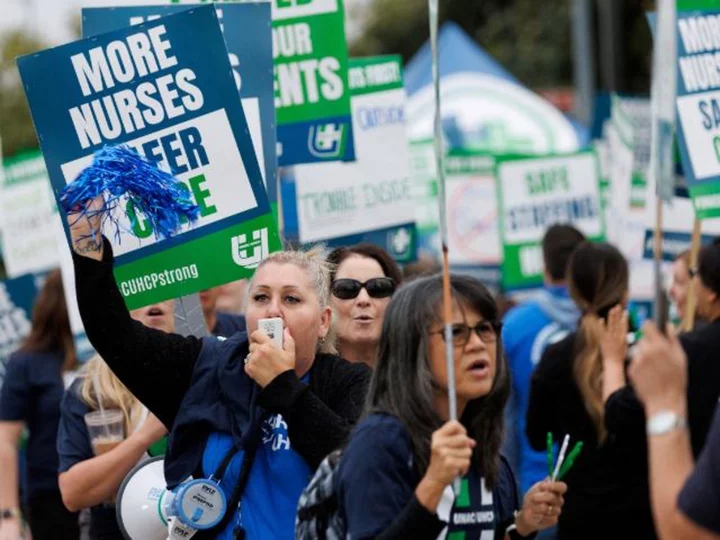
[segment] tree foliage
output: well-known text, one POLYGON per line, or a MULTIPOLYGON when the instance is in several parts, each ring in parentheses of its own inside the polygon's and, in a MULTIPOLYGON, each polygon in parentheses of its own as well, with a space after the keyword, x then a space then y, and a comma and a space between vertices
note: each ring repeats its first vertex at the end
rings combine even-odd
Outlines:
MULTIPOLYGON (((572 71, 571 0, 484 0, 480 1, 458 0, 440 0, 440 21, 455 21, 480 45, 512 73, 530 87, 542 88, 572 85, 572 71)), ((429 37, 427 0, 374 0, 367 13, 364 34, 350 46, 354 55, 401 54, 407 62, 429 37)), ((649 88, 649 59, 652 45, 645 16, 648 3, 641 0, 622 0, 620 44, 625 53, 621 88, 611 89, 622 92, 637 93, 647 92, 649 88)), ((600 20, 595 27, 597 59, 599 52, 598 38, 607 38, 605 29, 600 20)), ((599 75, 599 61, 595 61, 597 71, 599 75)))
POLYGON ((40 38, 28 34, 20 30, 15 30, 4 35, 0 43, 0 138, 2 142, 3 155, 8 156, 16 154, 23 150, 37 148, 38 144, 16 63, 17 57, 33 53, 48 47, 40 38))

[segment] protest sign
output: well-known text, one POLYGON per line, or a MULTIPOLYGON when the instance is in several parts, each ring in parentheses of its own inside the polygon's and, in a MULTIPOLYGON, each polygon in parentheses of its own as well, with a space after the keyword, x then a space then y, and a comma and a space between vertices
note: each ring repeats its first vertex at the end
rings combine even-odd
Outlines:
POLYGON ((282 166, 330 161, 353 161, 355 154, 350 99, 351 94, 348 83, 348 51, 345 36, 343 0, 273 0, 273 47, 275 66, 275 104, 277 117, 278 147, 278 162, 282 166))
POLYGON ((18 64, 55 195, 92 162, 93 153, 106 145, 126 144, 176 174, 200 209, 200 219, 193 225, 185 225, 174 238, 159 241, 138 209, 124 205, 119 238, 106 229, 116 257, 115 276, 128 308, 134 308, 248 277, 267 253, 281 248, 272 214, 214 7, 208 5, 20 58, 18 64))
POLYGON ((718 20, 720 9, 705 12, 677 12, 677 93, 678 141, 685 175, 697 218, 702 220, 720 216, 720 77, 714 60, 720 49, 720 27, 718 20))
POLYGON ((577 154, 536 158, 499 158, 496 169, 501 236, 503 244, 502 278, 505 289, 529 288, 542 285, 543 265, 541 242, 544 234, 548 227, 554 224, 572 224, 592 240, 601 240, 605 235, 599 192, 598 168, 595 155, 591 151, 577 154))
MULTIPOLYGON (((274 104, 271 7, 269 2, 253 3, 226 3, 216 5, 217 14, 223 31, 234 79, 239 92, 256 154, 271 204, 277 206, 277 173, 275 108, 274 104)), ((161 6, 105 7, 82 9, 82 22, 83 38, 121 29, 189 9, 191 5, 167 5, 161 6)))
POLYGON ((618 247, 625 257, 630 261, 637 261, 642 259, 644 237, 646 221, 646 210, 645 199, 647 191, 647 184, 644 178, 640 179, 636 173, 632 131, 624 129, 622 124, 612 122, 607 129, 610 172, 610 203, 607 209, 607 236, 609 241, 618 247))
POLYGON ((18 348, 31 330, 32 310, 37 291, 36 286, 36 278, 31 273, 14 278, 0 281, 0 387, 4 379, 6 363, 10 354, 18 348))
POLYGON ((412 183, 409 170, 410 160, 405 128, 405 100, 400 57, 387 56, 351 60, 350 77, 352 92, 353 130, 355 137, 357 161, 349 163, 331 163, 299 165, 294 168, 300 243, 309 243, 323 241, 331 245, 347 245, 362 240, 373 241, 384 247, 399 261, 408 262, 415 258, 415 231, 412 183))
POLYGON ((502 257, 498 218, 497 196, 494 170, 495 160, 486 153, 457 149, 449 152, 445 162, 446 173, 449 259, 451 266, 471 266, 498 267, 502 257))
MULTIPOLYGON (((275 91, 274 95, 277 121, 278 161, 279 166, 332 161, 353 161, 355 157, 348 78, 349 55, 345 37, 343 0, 272 0, 274 77, 275 91)), ((126 2, 157 4, 160 0, 122 0, 126 2)), ((171 0, 173 4, 190 4, 198 0, 171 0)), ((217 1, 225 7, 233 1, 217 1)), ((239 0, 253 4, 254 0, 239 0)))
POLYGON ((58 266, 57 244, 53 229, 57 212, 55 203, 42 154, 38 151, 30 151, 4 160, 4 182, 0 174, 0 230, 3 240, 3 256, 7 277, 14 277, 29 273, 47 271, 58 266))
MULTIPOLYGON (((673 261, 682 253, 690 249, 694 217, 694 210, 687 190, 676 190, 676 194, 669 203, 662 203, 662 242, 661 251, 662 259, 666 261, 673 261)), ((657 205, 649 205, 647 212, 647 220, 644 241, 644 249, 643 256, 647 259, 652 259, 654 255, 655 227, 657 212, 657 205)), ((714 237, 720 234, 720 219, 709 219, 702 223, 703 234, 701 239, 702 245, 711 242, 714 237)))
POLYGON ((433 141, 410 141, 410 171, 413 188, 413 197, 415 205, 415 218, 417 235, 418 255, 438 256, 441 248, 439 234, 439 211, 437 199, 438 193, 437 177, 433 141))

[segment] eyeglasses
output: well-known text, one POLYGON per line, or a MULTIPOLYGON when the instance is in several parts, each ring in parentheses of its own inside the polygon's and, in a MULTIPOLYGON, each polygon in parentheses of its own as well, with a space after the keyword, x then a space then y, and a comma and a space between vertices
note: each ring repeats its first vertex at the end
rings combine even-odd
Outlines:
MULTIPOLYGON (((497 337, 501 330, 502 324, 498 322, 482 321, 475 326, 471 327, 465 324, 452 324, 452 337, 453 345, 457 347, 462 347, 466 346, 470 339, 472 332, 475 332, 482 341, 486 344, 497 342, 497 337)), ((444 341, 445 339, 444 329, 432 333, 441 335, 444 341)))
POLYGON ((394 280, 388 277, 381 278, 372 278, 363 283, 357 280, 347 278, 334 280, 331 287, 333 295, 340 299, 347 300, 356 298, 364 287, 369 296, 376 299, 391 297, 395 291, 396 287, 394 280))

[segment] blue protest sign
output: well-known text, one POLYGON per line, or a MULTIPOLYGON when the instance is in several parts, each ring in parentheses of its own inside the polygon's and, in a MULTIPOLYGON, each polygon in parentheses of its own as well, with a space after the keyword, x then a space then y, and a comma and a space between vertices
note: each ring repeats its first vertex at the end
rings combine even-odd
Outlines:
POLYGON ((29 333, 31 328, 31 314, 37 292, 35 275, 27 274, 16 278, 0 281, 0 386, 4 380, 6 361, 10 354, 18 348, 29 333))
POLYGON ((685 175, 698 219, 720 217, 720 78, 718 74, 716 57, 720 52, 720 26, 718 22, 719 10, 696 12, 677 12, 677 89, 678 141, 685 175))
POLYGON ((280 248, 280 242, 250 135, 215 8, 208 5, 20 58, 18 64, 55 195, 92 162, 93 153, 107 145, 125 144, 172 171, 201 209, 198 222, 184 227, 172 239, 158 240, 140 212, 129 204, 122 219, 119 239, 108 231, 116 258, 115 277, 129 309, 135 308, 249 277, 265 254, 280 248))
MULTIPOLYGON (((271 13, 270 2, 256 3, 232 3, 216 4, 217 13, 224 35, 234 79, 238 89, 258 160, 260 164, 271 205, 277 205, 277 179, 276 134, 273 79, 273 63, 271 13)), ((82 8, 82 25, 83 37, 87 37, 158 19, 158 18, 190 9, 194 5, 168 5, 164 6, 147 6, 82 8)))

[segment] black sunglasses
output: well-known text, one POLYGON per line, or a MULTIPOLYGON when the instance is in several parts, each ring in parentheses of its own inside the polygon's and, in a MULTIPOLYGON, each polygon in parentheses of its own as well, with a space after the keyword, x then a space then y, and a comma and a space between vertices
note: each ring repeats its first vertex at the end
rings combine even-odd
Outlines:
MULTIPOLYGON (((452 325, 452 337, 453 345, 457 347, 462 347, 466 346, 470 339, 472 332, 475 332, 482 341, 486 344, 493 343, 497 341, 498 336, 501 332, 502 324, 498 322, 482 321, 473 327, 460 323, 452 325)), ((445 337, 444 328, 443 329, 432 333, 440 334, 445 341, 445 337)))
POLYGON ((391 297, 395 291, 396 287, 394 279, 387 277, 369 279, 364 283, 354 279, 344 278, 333 281, 331 288, 333 295, 340 299, 347 300, 356 298, 364 287, 369 296, 377 299, 391 297))

